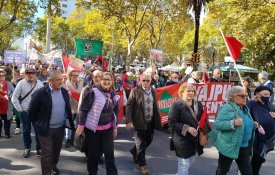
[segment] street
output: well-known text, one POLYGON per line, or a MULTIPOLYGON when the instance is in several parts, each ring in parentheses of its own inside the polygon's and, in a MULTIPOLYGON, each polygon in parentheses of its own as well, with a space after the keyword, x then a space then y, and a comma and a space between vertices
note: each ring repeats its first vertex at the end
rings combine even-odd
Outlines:
MULTIPOLYGON (((26 159, 22 157, 23 145, 22 134, 18 135, 13 135, 9 140, 4 137, 0 138, 0 148, 1 152, 0 157, 0 175, 37 175, 41 174, 40 167, 40 158, 36 157, 36 151, 32 149, 31 157, 26 159)), ((153 142, 148 149, 146 156, 148 167, 150 174, 157 175, 171 175, 176 173, 177 169, 177 159, 174 152, 169 151, 169 138, 170 134, 165 132, 156 132, 153 142)), ((134 145, 133 132, 125 130, 125 125, 120 124, 119 130, 119 134, 115 141, 115 150, 116 164, 118 169, 119 175, 135 175, 139 174, 137 171, 136 166, 133 162, 129 149, 134 145)), ((83 154, 73 148, 66 148, 63 146, 58 166, 61 171, 60 175, 84 175, 88 174, 86 168, 86 159, 83 154)), ((214 175, 217 165, 217 158, 218 154, 216 148, 212 146, 210 146, 204 149, 204 153, 201 157, 196 157, 190 169, 190 175, 214 175)), ((274 164, 275 158, 275 152, 273 151, 267 156, 267 162, 262 166, 261 174, 266 175, 273 175, 275 170, 274 164)), ((233 162, 229 175, 236 175, 237 169, 235 162, 233 162)), ((104 165, 100 165, 98 174, 101 175, 106 174, 104 165)), ((14 123, 11 130, 13 134, 14 127, 14 123)), ((36 147, 33 143, 32 148, 36 147)), ((35 140, 33 134, 33 142, 35 140)))

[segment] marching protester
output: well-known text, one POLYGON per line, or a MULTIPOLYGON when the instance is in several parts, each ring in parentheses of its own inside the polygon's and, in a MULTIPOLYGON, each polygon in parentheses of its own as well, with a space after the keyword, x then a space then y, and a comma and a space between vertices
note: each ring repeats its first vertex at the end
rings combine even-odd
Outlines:
MULTIPOLYGON (((260 85, 265 86, 266 86, 272 90, 272 91, 273 93, 274 84, 271 80, 268 79, 269 74, 265 71, 263 71, 258 74, 258 79, 260 83, 260 85)), ((273 94, 272 92, 271 98, 269 100, 271 105, 273 105, 274 99, 274 92, 273 94)))
POLYGON ((42 149, 41 156, 41 165, 42 175, 50 175, 59 174, 59 170, 57 166, 64 136, 65 130, 66 119, 68 119, 70 126, 67 126, 74 131, 74 127, 70 105, 70 101, 68 91, 62 87, 62 74, 58 71, 54 70, 49 73, 48 81, 49 85, 47 85, 33 93, 29 106, 28 111, 29 116, 31 121, 36 123, 38 129, 37 130, 42 149))
POLYGON ((43 83, 47 81, 47 77, 48 73, 46 69, 45 68, 41 68, 38 77, 37 75, 37 79, 41 81, 43 83))
POLYGON ((259 124, 258 128, 255 132, 255 137, 253 149, 253 154, 251 163, 252 167, 253 175, 259 175, 259 172, 262 165, 265 161, 266 156, 268 152, 274 149, 275 132, 274 127, 275 129, 275 114, 273 110, 271 109, 269 100, 271 95, 274 94, 272 90, 266 86, 259 86, 255 89, 254 93, 255 97, 254 96, 254 101, 249 101, 248 104, 249 109, 252 116, 255 121, 259 124))
POLYGON ((14 93, 14 89, 13 84, 5 80, 6 76, 6 72, 2 69, 0 69, 0 138, 1 136, 3 123, 2 120, 4 121, 4 126, 5 134, 6 138, 10 138, 11 116, 12 117, 13 106, 11 102, 11 98, 13 91, 14 93))
POLYGON ((176 73, 172 73, 169 80, 167 80, 165 86, 174 85, 172 84, 177 84, 179 81, 179 75, 176 73))
POLYGON ((227 92, 228 99, 227 103, 222 106, 219 110, 217 114, 213 129, 208 135, 212 140, 219 153, 218 166, 216 171, 216 175, 226 175, 230 168, 233 160, 235 160, 242 175, 252 175, 252 168, 250 163, 250 159, 252 154, 252 150, 254 134, 254 127, 253 120, 249 113, 249 110, 246 105, 247 95, 243 87, 239 86, 234 86, 227 92))
POLYGON ((193 84, 200 83, 200 79, 201 77, 200 72, 196 71, 194 71, 191 73, 191 77, 189 79, 188 77, 187 83, 192 83, 193 84))
MULTIPOLYGON (((66 87, 69 92, 70 98, 70 103, 72 111, 73 117, 73 121, 75 121, 77 113, 78 107, 78 100, 80 99, 77 99, 78 93, 80 96, 81 91, 83 88, 83 84, 79 82, 79 72, 72 70, 69 74, 69 79, 66 83, 66 87)), ((72 144, 72 139, 73 141, 74 134, 71 129, 66 129, 66 140, 65 147, 69 148, 72 144)))
POLYGON ((154 74, 152 78, 151 86, 155 89, 161 87, 159 79, 159 75, 158 74, 154 74))
POLYGON ((134 128, 135 145, 130 151, 133 157, 135 163, 137 163, 139 172, 144 175, 149 174, 149 172, 146 166, 146 161, 145 156, 147 147, 150 145, 153 139, 154 129, 161 130, 161 126, 159 110, 157 103, 154 89, 150 87, 151 79, 151 75, 143 73, 140 78, 141 78, 141 85, 132 89, 129 97, 127 102, 125 118, 126 118, 126 128, 129 129, 134 128))
POLYGON ((221 73, 220 69, 214 69, 213 73, 213 77, 210 78, 210 82, 220 82, 221 81, 220 77, 221 79, 221 73))
POLYGON ((107 174, 110 175, 118 175, 117 169, 115 164, 114 151, 114 138, 117 134, 117 118, 119 106, 118 99, 119 101, 119 97, 116 93, 113 87, 114 85, 114 80, 112 74, 109 72, 104 72, 100 78, 100 84, 91 89, 88 94, 84 96, 82 103, 81 101, 79 112, 80 114, 78 127, 75 134, 80 135, 84 130, 87 143, 88 153, 88 159, 87 168, 90 175, 96 175, 98 170, 98 160, 101 155, 101 151, 103 151, 105 157, 107 174))
POLYGON ((163 70, 159 70, 159 79, 160 85, 161 87, 165 86, 166 82, 166 77, 163 70))
POLYGON ((195 87, 191 84, 184 83, 179 87, 178 93, 180 97, 170 108, 168 117, 169 125, 172 129, 172 138, 171 143, 174 150, 178 158, 178 170, 177 175, 187 175, 190 173, 188 172, 192 161, 192 158, 196 155, 197 151, 199 155, 202 154, 202 149, 203 147, 198 144, 198 122, 200 119, 203 112, 203 107, 201 102, 195 100, 196 92, 195 87))
POLYGON ((36 70, 33 68, 28 68, 25 70, 25 74, 26 78, 20 81, 17 85, 14 91, 12 98, 12 102, 17 111, 19 111, 20 118, 23 128, 23 133, 24 149, 23 156, 24 158, 28 158, 30 154, 31 144, 32 144, 31 133, 31 123, 33 127, 35 132, 37 157, 38 155, 39 157, 41 153, 40 148, 40 143, 38 138, 37 129, 35 122, 31 121, 30 118, 29 114, 27 112, 28 107, 31 99, 31 95, 37 90, 44 86, 43 85, 41 81, 36 79, 36 70))
POLYGON ((250 88, 250 84, 251 82, 249 77, 245 77, 242 79, 245 90, 248 96, 249 101, 251 99, 252 99, 251 91, 250 88))

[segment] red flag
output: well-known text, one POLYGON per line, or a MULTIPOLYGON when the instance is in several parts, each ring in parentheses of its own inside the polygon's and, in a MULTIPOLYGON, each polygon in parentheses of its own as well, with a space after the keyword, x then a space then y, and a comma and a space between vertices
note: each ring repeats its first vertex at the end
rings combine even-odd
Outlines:
POLYGON ((207 125, 206 127, 208 118, 207 110, 207 109, 208 108, 204 107, 204 110, 200 120, 198 123, 199 126, 204 133, 207 133, 207 125))
POLYGON ((224 39, 227 46, 228 51, 229 51, 231 56, 233 57, 235 61, 237 61, 241 52, 241 50, 243 47, 242 43, 235 38, 233 37, 228 37, 224 35, 224 39))
POLYGON ((104 60, 103 56, 99 56, 99 58, 98 56, 94 63, 101 67, 102 69, 102 71, 107 71, 108 69, 108 62, 104 60))
POLYGON ((118 123, 119 123, 123 120, 124 114, 124 107, 123 109, 124 105, 123 107, 124 103, 124 97, 123 90, 120 90, 118 93, 119 97, 120 95, 119 106, 119 112, 117 117, 118 119, 118 123))
POLYGON ((67 72, 68 66, 70 62, 70 60, 69 56, 65 55, 62 55, 62 60, 64 71, 67 72))

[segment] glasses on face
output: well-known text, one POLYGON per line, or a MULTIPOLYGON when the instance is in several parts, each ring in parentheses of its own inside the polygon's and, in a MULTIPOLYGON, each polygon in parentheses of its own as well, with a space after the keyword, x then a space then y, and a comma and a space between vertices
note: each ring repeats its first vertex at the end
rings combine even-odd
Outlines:
POLYGON ((101 79, 104 81, 111 81, 111 79, 101 79))
POLYGON ((5 77, 5 75, 0 75, 0 77, 5 77))
POLYGON ((244 99, 244 98, 248 98, 248 95, 244 94, 239 94, 241 95, 235 95, 237 96, 244 99))
POLYGON ((151 81, 149 80, 142 80, 142 82, 146 82, 149 83, 151 81))

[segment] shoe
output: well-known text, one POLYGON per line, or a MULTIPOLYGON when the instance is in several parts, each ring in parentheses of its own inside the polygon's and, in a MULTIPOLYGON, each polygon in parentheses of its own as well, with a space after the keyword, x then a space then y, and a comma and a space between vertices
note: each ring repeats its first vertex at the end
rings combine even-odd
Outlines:
POLYGON ((25 149, 23 153, 23 156, 24 158, 28 158, 30 154, 30 149, 25 149))
POLYGON ((130 153, 132 154, 133 160, 136 164, 137 162, 137 155, 135 151, 133 150, 135 149, 130 149, 130 153))
POLYGON ((19 128, 15 128, 14 135, 19 135, 21 131, 21 129, 19 128))
POLYGON ((100 164, 104 164, 105 163, 105 159, 103 155, 98 159, 98 163, 100 164))
POLYGON ((60 174, 60 170, 55 166, 52 171, 51 175, 56 175, 60 174))
POLYGON ((138 170, 140 174, 145 175, 149 175, 149 171, 147 169, 145 165, 143 166, 138 166, 138 170))
POLYGON ((37 157, 41 157, 41 150, 38 150, 36 154, 37 157))
POLYGON ((7 134, 6 137, 7 139, 11 138, 10 134, 7 134))
POLYGON ((71 140, 67 139, 69 140, 66 140, 65 145, 66 148, 70 148, 71 146, 71 140))

